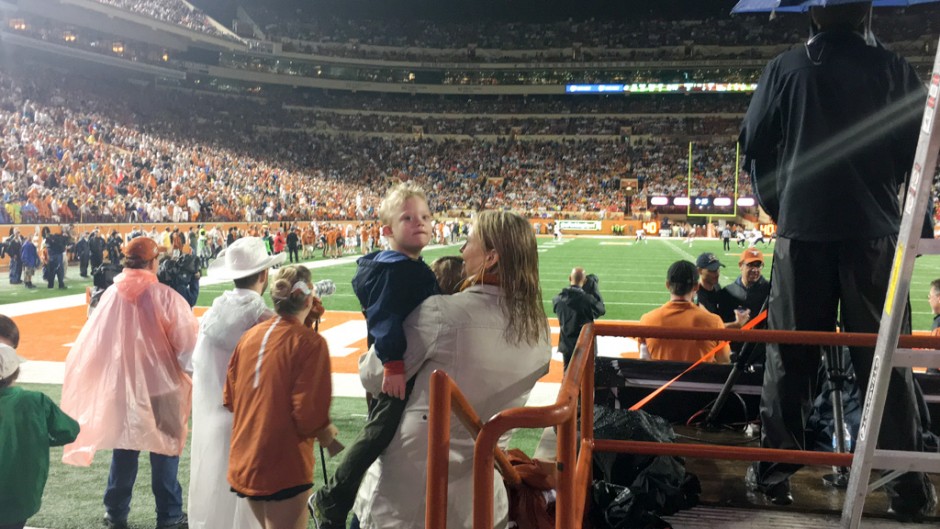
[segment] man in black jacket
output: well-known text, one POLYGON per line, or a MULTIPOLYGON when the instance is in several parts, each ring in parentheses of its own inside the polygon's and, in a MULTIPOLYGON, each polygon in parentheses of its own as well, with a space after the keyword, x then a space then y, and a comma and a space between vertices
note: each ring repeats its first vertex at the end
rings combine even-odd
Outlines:
POLYGON ((101 236, 98 228, 95 228, 89 237, 88 242, 90 263, 92 272, 98 268, 103 263, 106 244, 105 239, 101 236))
MULTIPOLYGON (((907 61, 873 42, 866 30, 871 1, 809 9, 816 34, 804 44, 779 55, 765 68, 746 114, 739 139, 761 205, 777 221, 768 322, 769 329, 834 331, 838 317, 847 332, 878 332, 900 226, 899 189, 912 165, 926 93, 923 83, 907 61)), ((762 448, 806 449, 805 427, 815 394, 811 391, 820 360, 819 347, 768 344, 761 404, 762 448)), ((911 369, 892 369, 878 444, 881 449, 916 451, 924 449, 911 369)), ((910 472, 885 485, 893 513, 901 520, 918 521, 933 510, 937 495, 922 473, 910 472)), ((762 462, 749 468, 746 482, 749 489, 761 492, 775 504, 785 505, 793 502, 788 479, 801 465, 762 462)), ((860 387, 867 387, 873 359, 872 348, 851 348, 851 355, 860 387)), ((909 308, 907 323, 901 334, 910 332, 909 308)))
POLYGON ((300 243, 299 230, 295 227, 291 227, 286 238, 286 242, 289 254, 289 259, 291 263, 300 262, 299 253, 300 243))
POLYGON ((9 237, 4 241, 5 253, 10 257, 9 266, 9 284, 14 285, 22 283, 21 275, 22 269, 21 253, 22 245, 22 240, 19 229, 13 228, 9 237))
POLYGON ((82 233, 81 238, 75 243, 74 250, 75 254, 79 261, 80 271, 80 276, 87 279, 88 275, 89 260, 91 253, 89 246, 89 242, 87 233, 82 233))
POLYGON ((755 248, 751 248, 742 253, 738 264, 741 274, 736 280, 722 289, 719 304, 719 313, 725 323, 735 321, 735 310, 746 309, 752 317, 756 317, 760 312, 770 293, 771 286, 769 281, 763 277, 764 259, 763 253, 755 248))
POLYGON ((606 313, 606 308, 597 287, 598 279, 596 275, 585 275, 585 270, 580 267, 575 267, 569 276, 570 285, 553 298, 554 311, 559 320, 560 332, 558 350, 563 355, 565 370, 567 368, 583 325, 590 323, 606 313))

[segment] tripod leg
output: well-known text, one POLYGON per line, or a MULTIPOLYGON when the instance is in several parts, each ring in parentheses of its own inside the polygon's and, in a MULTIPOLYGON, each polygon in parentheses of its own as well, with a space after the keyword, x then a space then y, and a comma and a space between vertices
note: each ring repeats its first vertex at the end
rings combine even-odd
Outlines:
MULTIPOLYGON (((826 370, 830 391, 833 421, 834 452, 845 453, 850 451, 845 441, 846 434, 844 416, 843 393, 846 377, 842 359, 843 354, 842 347, 835 347, 823 348, 822 357, 826 370)), ((849 469, 845 467, 833 467, 834 473, 825 475, 823 479, 824 484, 838 488, 843 488, 847 487, 849 475, 849 469)))

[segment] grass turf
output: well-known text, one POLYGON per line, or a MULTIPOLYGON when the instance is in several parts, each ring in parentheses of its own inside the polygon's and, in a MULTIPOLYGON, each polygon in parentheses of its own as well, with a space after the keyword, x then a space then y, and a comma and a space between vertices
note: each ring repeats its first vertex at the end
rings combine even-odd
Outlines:
MULTIPOLYGON (((568 284, 567 278, 572 266, 583 266, 588 272, 597 274, 600 279, 599 287, 607 306, 606 319, 637 320, 643 314, 669 300, 664 285, 666 268, 679 258, 694 261, 699 254, 706 251, 715 253, 726 266, 721 271, 721 285, 729 284, 738 276, 737 261, 742 249, 733 244, 730 252, 723 251, 720 240, 695 240, 691 246, 679 240, 667 239, 654 239, 636 245, 630 237, 590 238, 568 237, 560 244, 544 237, 539 239, 540 273, 546 314, 553 317, 551 298, 568 284)), ((927 299, 930 281, 940 277, 940 256, 923 256, 917 260, 911 285, 911 300, 914 330, 930 330, 933 318, 927 299)), ((323 300, 327 310, 360 310, 350 284, 355 270, 354 262, 328 264, 330 260, 318 258, 314 261, 328 265, 313 271, 314 279, 333 279, 337 287, 335 294, 323 300)), ((20 285, 0 284, 0 304, 82 293, 90 281, 79 278, 77 265, 69 269, 68 290, 39 288, 30 292, 20 285)), ((197 305, 209 307, 214 298, 232 287, 227 283, 202 286, 197 305)), ((443 255, 459 254, 459 244, 425 250, 424 257, 428 263, 443 255)), ((766 256, 765 277, 770 277, 772 247, 761 247, 766 256)))

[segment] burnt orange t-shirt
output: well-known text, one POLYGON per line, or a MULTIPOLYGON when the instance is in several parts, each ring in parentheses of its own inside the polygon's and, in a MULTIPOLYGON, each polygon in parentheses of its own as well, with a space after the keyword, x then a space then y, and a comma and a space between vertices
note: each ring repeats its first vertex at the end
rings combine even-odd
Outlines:
MULTIPOLYGON (((640 320, 641 325, 687 328, 702 328, 723 329, 724 325, 720 317, 690 302, 682 301, 670 301, 664 305, 643 315, 640 320)), ((652 360, 661 360, 695 362, 712 350, 720 342, 716 340, 686 340, 647 338, 645 340, 652 360)), ((729 361, 730 348, 726 345, 711 361, 725 363, 729 361)))

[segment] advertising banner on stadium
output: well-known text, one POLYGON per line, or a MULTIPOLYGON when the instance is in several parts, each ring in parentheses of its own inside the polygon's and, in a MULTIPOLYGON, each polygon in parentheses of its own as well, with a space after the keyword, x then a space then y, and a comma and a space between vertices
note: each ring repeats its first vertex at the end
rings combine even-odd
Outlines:
POLYGON ((601 231, 602 227, 602 221, 580 220, 559 220, 558 222, 561 230, 566 231, 601 231))

